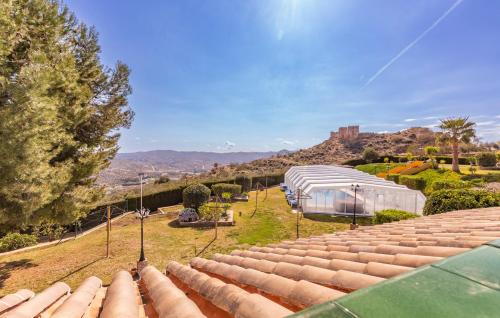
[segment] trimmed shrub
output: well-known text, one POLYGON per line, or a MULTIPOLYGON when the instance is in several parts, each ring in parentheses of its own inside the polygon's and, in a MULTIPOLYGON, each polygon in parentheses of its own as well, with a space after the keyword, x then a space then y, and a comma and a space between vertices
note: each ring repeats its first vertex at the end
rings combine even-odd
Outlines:
POLYGON ((482 190, 456 189, 446 189, 440 190, 434 192, 428 197, 424 207, 423 215, 429 215, 442 213, 457 210, 491 207, 496 206, 500 206, 500 194, 497 194, 482 190))
POLYGON ((492 167, 496 166, 496 154, 492 152, 484 152, 486 153, 481 153, 477 155, 477 161, 479 166, 484 167, 492 167))
POLYGON ((469 188, 473 185, 472 184, 468 182, 459 180, 437 180, 431 183, 431 191, 435 191, 445 189, 460 189, 469 188))
POLYGON ((14 250, 30 246, 37 244, 37 239, 35 235, 15 233, 9 233, 0 239, 0 252, 5 252, 14 250))
POLYGON ((380 224, 409 219, 415 218, 419 216, 418 215, 408 212, 401 210, 391 209, 388 209, 384 210, 375 212, 375 216, 373 219, 373 224, 380 224))
POLYGON ((212 187, 211 188, 214 194, 220 196, 224 193, 229 193, 234 196, 240 194, 242 190, 242 186, 237 184, 219 183, 212 185, 212 187))
POLYGON ((392 181, 399 184, 400 179, 400 175, 398 174, 387 174, 386 179, 390 181, 392 181))
POLYGON ((202 184, 195 184, 189 186, 183 190, 182 194, 183 202, 184 207, 189 208, 193 208, 197 211, 200 206, 209 200, 211 192, 209 188, 202 184))
POLYGON ((417 176, 413 176, 401 175, 399 178, 399 183, 403 185, 405 185, 410 189, 423 191, 425 189, 426 185, 424 178, 417 176))

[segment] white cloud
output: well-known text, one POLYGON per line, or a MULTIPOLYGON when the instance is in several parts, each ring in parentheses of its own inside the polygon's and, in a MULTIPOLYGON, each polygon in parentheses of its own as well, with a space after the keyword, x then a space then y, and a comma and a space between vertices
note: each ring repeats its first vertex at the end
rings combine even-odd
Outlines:
POLYGON ((429 120, 438 119, 438 117, 436 116, 430 116, 422 118, 425 120, 429 120))
POLYGON ((136 136, 134 139, 137 141, 140 141, 141 139, 141 138, 136 136))
POLYGON ((236 145, 235 143, 228 140, 224 142, 224 148, 225 150, 229 150, 235 147, 236 145))
POLYGON ((390 132, 386 130, 377 132, 379 134, 386 134, 390 132))
POLYGON ((414 118, 407 118, 409 119, 404 119, 405 122, 412 122, 418 120, 414 118))
POLYGON ((496 123, 493 121, 486 121, 484 122, 477 122, 476 125, 479 126, 488 126, 496 123))
POLYGON ((298 141, 293 141, 285 139, 280 137, 281 138, 276 138, 277 141, 284 145, 286 145, 291 146, 296 144, 297 142, 298 141))

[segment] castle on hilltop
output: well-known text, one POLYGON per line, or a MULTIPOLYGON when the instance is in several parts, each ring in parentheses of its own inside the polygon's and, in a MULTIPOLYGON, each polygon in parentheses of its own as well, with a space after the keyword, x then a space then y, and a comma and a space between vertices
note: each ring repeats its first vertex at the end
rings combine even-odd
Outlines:
POLYGON ((342 140, 351 140, 356 139, 358 138, 360 134, 359 129, 359 125, 351 125, 347 127, 339 127, 337 132, 332 131, 330 134, 330 139, 338 138, 342 140))

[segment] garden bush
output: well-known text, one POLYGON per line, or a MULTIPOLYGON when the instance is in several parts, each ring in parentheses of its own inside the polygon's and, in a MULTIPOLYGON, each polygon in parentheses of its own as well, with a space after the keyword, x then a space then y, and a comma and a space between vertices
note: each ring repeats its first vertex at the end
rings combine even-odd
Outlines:
POLYGON ((0 239, 0 252, 5 252, 22 248, 30 246, 37 244, 37 239, 35 235, 15 233, 9 233, 0 239))
POLYGON ((373 219, 373 223, 376 224, 380 224, 409 219, 415 218, 419 216, 418 215, 408 212, 402 210, 390 209, 385 209, 387 210, 383 210, 375 212, 375 216, 373 219))
POLYGON ((477 161, 479 166, 484 167, 492 167, 496 166, 496 154, 492 152, 485 152, 477 155, 477 161))
POLYGON ((500 205, 500 194, 497 194, 482 190, 458 189, 444 189, 442 190, 434 191, 427 199, 424 208, 424 215, 428 215, 437 214, 450 211, 467 209, 491 207, 500 205))
POLYGON ((364 149, 362 156, 365 161, 371 163, 375 161, 380 158, 379 154, 376 151, 376 150, 370 147, 368 147, 364 149))
POLYGON ((235 195, 241 194, 242 188, 242 186, 238 184, 218 183, 213 185, 212 185, 211 189, 215 195, 221 196, 225 192, 229 193, 234 196, 235 195))
POLYGON ((403 185, 405 185, 410 189, 423 191, 425 189, 426 185, 425 179, 419 176, 415 176, 401 175, 399 178, 399 183, 403 185))
POLYGON ((189 208, 193 208, 197 211, 200 206, 209 200, 211 192, 209 188, 202 184, 195 184, 189 186, 183 190, 182 194, 184 207, 189 208))

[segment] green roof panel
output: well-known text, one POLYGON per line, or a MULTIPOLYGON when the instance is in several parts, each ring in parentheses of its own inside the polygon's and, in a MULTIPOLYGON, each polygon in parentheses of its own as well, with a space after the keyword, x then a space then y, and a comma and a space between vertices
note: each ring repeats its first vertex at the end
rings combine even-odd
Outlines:
POLYGON ((500 248, 484 245, 469 252, 448 258, 431 266, 437 267, 464 277, 500 291, 500 248))
POLYGON ((500 292, 470 280, 434 267, 424 267, 413 272, 360 291, 352 293, 335 301, 359 317, 405 317, 409 318, 450 317, 493 317, 500 312, 500 292))
POLYGON ((488 243, 486 244, 494 247, 500 248, 500 239, 496 240, 495 240, 488 243))

